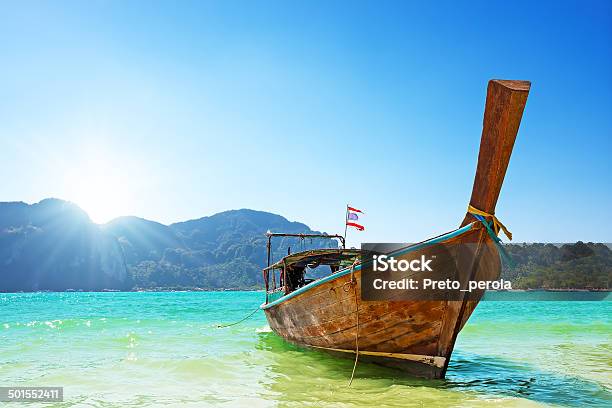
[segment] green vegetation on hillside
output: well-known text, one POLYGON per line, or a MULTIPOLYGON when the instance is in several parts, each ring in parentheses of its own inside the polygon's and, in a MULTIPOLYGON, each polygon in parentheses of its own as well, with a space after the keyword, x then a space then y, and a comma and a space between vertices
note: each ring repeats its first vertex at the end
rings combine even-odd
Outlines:
POLYGON ((612 280, 612 252, 608 246, 600 243, 584 243, 580 241, 574 244, 557 245, 536 243, 532 244, 509 244, 503 245, 511 256, 514 265, 504 265, 502 277, 513 282, 513 288, 522 289, 561 289, 565 288, 580 289, 608 289, 612 280))
MULTIPOLYGON (((117 236, 126 256, 128 271, 135 287, 142 288, 171 287, 196 287, 210 289, 260 289, 263 284, 261 271, 266 261, 266 231, 298 233, 314 233, 306 224, 289 221, 279 215, 258 211, 244 209, 223 212, 212 216, 165 226, 145 220, 132 217, 118 219, 105 226, 105 230, 117 236)), ((292 251, 318 247, 337 247, 337 242, 333 240, 319 239, 302 241, 295 238, 280 238, 272 241, 274 259, 278 259, 286 254, 290 247, 292 251)))

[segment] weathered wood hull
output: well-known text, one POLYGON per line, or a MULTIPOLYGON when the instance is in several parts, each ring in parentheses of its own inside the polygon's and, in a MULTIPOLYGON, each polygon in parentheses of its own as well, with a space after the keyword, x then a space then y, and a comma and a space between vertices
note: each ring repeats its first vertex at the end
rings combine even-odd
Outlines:
MULTIPOLYGON (((460 300, 405 300, 363 301, 360 296, 361 270, 354 270, 356 287, 351 286, 351 273, 337 273, 338 277, 320 284, 310 284, 311 288, 291 297, 263 308, 272 330, 289 342, 303 346, 318 348, 343 356, 354 357, 358 342, 359 359, 402 369, 418 376, 440 379, 444 376, 457 334, 474 310, 481 294, 460 300)), ((451 268, 453 274, 462 273, 464 281, 468 273, 474 278, 497 279, 500 271, 500 262, 496 247, 481 224, 474 223, 469 231, 443 242, 446 248, 451 248, 456 268, 451 268)), ((443 279, 449 275, 447 270, 438 270, 430 277, 443 279)), ((409 256, 417 256, 429 248, 410 252, 409 256)))

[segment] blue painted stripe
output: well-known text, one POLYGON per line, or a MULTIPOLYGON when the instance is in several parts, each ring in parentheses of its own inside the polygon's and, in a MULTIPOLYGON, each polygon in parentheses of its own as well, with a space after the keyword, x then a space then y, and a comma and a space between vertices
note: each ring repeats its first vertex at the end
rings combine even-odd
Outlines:
MULTIPOLYGON (((310 283, 270 303, 260 305, 261 309, 268 309, 309 290, 324 283, 331 281, 351 273, 351 268, 347 268, 336 273, 332 274, 310 283)), ((440 236, 391 253, 394 256, 401 255, 439 243, 460 235, 470 230, 473 224, 469 224, 456 230, 440 236)), ((355 270, 361 270, 361 265, 356 265, 355 270)))

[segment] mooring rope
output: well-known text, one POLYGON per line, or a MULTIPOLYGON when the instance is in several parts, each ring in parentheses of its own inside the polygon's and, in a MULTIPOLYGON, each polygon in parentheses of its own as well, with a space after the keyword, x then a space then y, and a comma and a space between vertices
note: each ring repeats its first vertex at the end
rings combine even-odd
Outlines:
MULTIPOLYGON (((359 318, 359 305, 357 299, 357 287, 356 280, 354 277, 354 270, 358 260, 356 258, 351 268, 351 274, 349 282, 345 283, 345 287, 348 283, 353 286, 354 296, 356 315, 356 325, 355 346, 355 350, 356 354, 352 371, 348 386, 349 387, 351 386, 353 381, 358 361, 359 355, 359 331, 360 327, 359 318)), ((345 293, 349 291, 345 289, 345 293)))
POLYGON ((245 317, 238 321, 230 324, 222 325, 217 325, 216 328, 224 328, 236 325, 246 320, 252 316, 258 311, 261 309, 258 307, 245 317))

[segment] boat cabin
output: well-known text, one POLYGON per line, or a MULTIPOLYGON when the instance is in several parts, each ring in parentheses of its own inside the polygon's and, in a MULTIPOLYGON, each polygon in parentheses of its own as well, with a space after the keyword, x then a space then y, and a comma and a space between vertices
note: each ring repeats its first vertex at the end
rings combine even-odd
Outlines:
POLYGON ((302 238, 339 238, 344 248, 344 237, 335 235, 303 234, 276 234, 268 233, 268 266, 263 269, 263 277, 266 288, 266 303, 269 303, 306 285, 316 280, 350 267, 360 255, 361 251, 357 249, 331 248, 311 249, 287 255, 275 263, 270 264, 271 250, 271 237, 276 236, 290 236, 302 238), (314 278, 309 276, 313 270, 317 270, 314 278))

